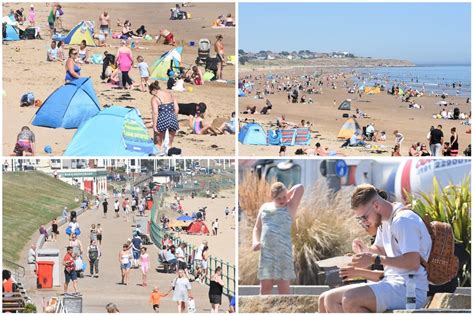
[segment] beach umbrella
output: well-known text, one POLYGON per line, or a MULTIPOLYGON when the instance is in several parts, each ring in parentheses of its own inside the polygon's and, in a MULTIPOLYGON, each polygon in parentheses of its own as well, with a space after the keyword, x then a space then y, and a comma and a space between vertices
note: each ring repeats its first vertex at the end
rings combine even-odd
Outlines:
POLYGON ((439 101, 435 104, 441 106, 441 105, 445 105, 449 104, 445 101, 439 101))
POLYGON ((184 221, 180 221, 176 220, 172 222, 169 225, 169 227, 175 228, 176 227, 188 227, 189 225, 190 224, 184 221))
POLYGON ((181 221, 189 221, 193 220, 193 218, 189 216, 185 215, 183 215, 178 217, 177 216, 176 220, 181 221))

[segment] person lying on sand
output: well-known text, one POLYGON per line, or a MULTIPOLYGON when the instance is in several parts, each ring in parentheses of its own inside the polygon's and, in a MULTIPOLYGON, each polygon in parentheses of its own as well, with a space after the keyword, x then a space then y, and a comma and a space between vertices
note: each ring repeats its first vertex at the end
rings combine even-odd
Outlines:
POLYGON ((282 128, 280 129, 291 128, 297 128, 298 126, 299 125, 292 122, 286 121, 286 118, 284 114, 283 116, 282 114, 281 119, 277 119, 276 123, 277 127, 282 128))
POLYGON ((161 29, 159 33, 159 36, 156 37, 156 43, 159 43, 159 41, 163 36, 164 40, 163 44, 175 46, 176 44, 173 33, 166 29, 161 29))
POLYGON ((362 111, 357 108, 356 110, 356 114, 353 116, 356 118, 370 118, 366 113, 362 111))
POLYGON ((228 13, 225 20, 225 26, 228 27, 235 27, 235 22, 233 18, 232 17, 231 13, 228 13))
POLYGON ((198 113, 194 119, 190 120, 190 126, 193 130, 193 134, 199 135, 210 134, 213 136, 217 136, 219 133, 219 131, 208 124, 205 124, 204 119, 204 113, 198 113))
POLYGON ((259 114, 255 111, 257 111, 257 107, 255 106, 247 106, 245 111, 242 112, 242 114, 259 114))

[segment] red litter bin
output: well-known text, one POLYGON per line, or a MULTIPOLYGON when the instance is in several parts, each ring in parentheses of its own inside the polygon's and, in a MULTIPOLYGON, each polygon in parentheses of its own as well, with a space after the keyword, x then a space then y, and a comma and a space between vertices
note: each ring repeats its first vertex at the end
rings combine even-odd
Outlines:
POLYGON ((38 267, 37 268, 37 287, 40 288, 52 288, 53 284, 53 270, 54 262, 52 261, 42 261, 37 263, 38 267))
POLYGON ((151 210, 153 205, 153 201, 152 200, 148 200, 147 203, 147 210, 151 210))

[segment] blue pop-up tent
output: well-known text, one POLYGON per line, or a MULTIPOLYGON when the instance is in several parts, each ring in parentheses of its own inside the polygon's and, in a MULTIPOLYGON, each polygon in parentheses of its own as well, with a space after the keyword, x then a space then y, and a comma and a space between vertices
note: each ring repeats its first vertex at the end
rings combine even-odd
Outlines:
POLYGON ((66 148, 64 156, 143 156, 156 155, 158 151, 153 142, 136 108, 128 107, 113 106, 105 109, 81 125, 66 148))
POLYGON ((6 37, 3 39, 6 41, 16 41, 20 40, 19 31, 15 26, 8 24, 6 24, 6 37))
POLYGON ((265 131, 261 125, 257 123, 248 123, 241 128, 239 132, 238 137, 239 142, 243 144, 254 145, 267 145, 267 136, 265 131))
POLYGON ((63 127, 64 128, 78 128, 81 124, 100 112, 101 108, 95 92, 90 78, 80 78, 67 83, 56 90, 46 99, 36 113, 32 123, 35 126, 41 126, 55 128, 63 127))

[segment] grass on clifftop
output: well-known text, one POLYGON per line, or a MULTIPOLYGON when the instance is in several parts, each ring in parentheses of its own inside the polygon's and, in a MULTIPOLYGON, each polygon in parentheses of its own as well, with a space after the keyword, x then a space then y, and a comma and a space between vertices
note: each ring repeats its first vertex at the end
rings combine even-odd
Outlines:
MULTIPOLYGON (((7 173, 3 173, 3 258, 16 262, 20 259, 20 253, 30 239, 32 235, 38 231, 40 225, 49 223, 53 218, 58 217, 62 214, 62 210, 66 205, 69 210, 79 207, 79 203, 75 202, 75 197, 82 198, 82 191, 67 184, 61 181, 39 172, 11 172, 7 173)), ((20 262, 21 266, 27 263, 20 262)))

